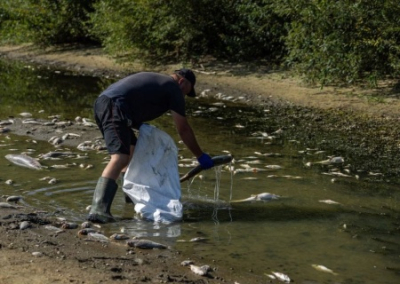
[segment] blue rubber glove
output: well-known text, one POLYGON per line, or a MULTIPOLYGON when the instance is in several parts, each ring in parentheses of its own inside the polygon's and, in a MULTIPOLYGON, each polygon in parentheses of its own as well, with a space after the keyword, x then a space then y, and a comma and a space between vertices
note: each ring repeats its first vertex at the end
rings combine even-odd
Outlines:
POLYGON ((208 169, 213 167, 214 165, 214 163, 212 159, 208 154, 204 153, 197 159, 199 163, 203 169, 208 169))

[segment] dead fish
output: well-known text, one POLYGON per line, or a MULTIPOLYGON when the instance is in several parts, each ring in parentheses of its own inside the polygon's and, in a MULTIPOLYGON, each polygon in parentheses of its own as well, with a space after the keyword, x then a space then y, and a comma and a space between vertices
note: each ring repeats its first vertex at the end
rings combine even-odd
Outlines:
POLYGON ((108 243, 110 241, 109 238, 102 234, 97 232, 89 232, 88 235, 87 239, 90 240, 106 243, 108 243))
POLYGON ((46 122, 42 123, 43 126, 51 126, 55 125, 55 123, 51 121, 46 122))
POLYGON ((58 121, 54 123, 57 125, 55 126, 62 126, 66 127, 64 126, 70 126, 74 124, 70 121, 58 121))
POLYGON ((36 257, 40 257, 44 255, 43 254, 42 252, 32 252, 32 255, 36 257))
POLYGON ((11 120, 7 120, 5 121, 0 121, 0 126, 9 125, 13 124, 13 121, 11 120))
POLYGON ((31 223, 28 221, 24 221, 20 223, 19 228, 21 230, 23 230, 27 229, 31 227, 31 223))
POLYGON ((88 151, 93 150, 94 145, 92 141, 85 141, 81 143, 77 146, 77 150, 78 149, 82 151, 88 151))
POLYGON ((324 172, 321 174, 325 175, 334 176, 341 177, 345 177, 350 178, 353 176, 339 172, 324 172))
POLYGON ((56 151, 53 151, 49 152, 45 154, 40 155, 40 158, 45 159, 60 157, 66 156, 70 156, 75 155, 71 152, 67 151, 67 152, 56 151))
POLYGON ((49 176, 45 176, 45 177, 39 179, 40 181, 44 181, 49 180, 52 178, 49 176))
POLYGON ((341 203, 328 199, 326 200, 319 200, 319 202, 329 204, 339 204, 341 203))
POLYGON ((81 226, 82 229, 89 228, 93 227, 92 226, 92 223, 88 221, 86 221, 82 223, 81 226))
POLYGON ((5 157, 6 159, 15 164, 19 166, 26 167, 31 169, 40 170, 42 169, 42 165, 35 159, 29 156, 21 154, 7 154, 5 157))
POLYGON ((11 129, 6 127, 0 127, 0 133, 7 133, 11 131, 11 129))
POLYGON ((236 200, 229 201, 232 203, 249 202, 264 201, 269 201, 279 199, 281 196, 269 193, 259 193, 261 194, 252 195, 248 198, 244 199, 236 200))
POLYGON ((71 133, 67 133, 62 136, 62 140, 71 139, 69 138, 76 137, 80 137, 80 136, 79 134, 71 133))
POLYGON ((279 280, 286 283, 290 283, 291 281, 291 279, 286 275, 282 273, 278 272, 272 272, 273 275, 279 280))
POLYGON ((278 170, 278 169, 282 169, 284 167, 277 165, 266 165, 265 167, 269 169, 278 170))
POLYGON ((98 127, 96 123, 85 121, 87 122, 83 122, 82 125, 88 127, 98 127))
POLYGON ((0 202, 0 208, 15 209, 19 208, 15 206, 6 202, 0 202))
POLYGON ((65 231, 55 226, 50 225, 46 225, 44 228, 47 230, 53 231, 57 234, 64 232, 65 231))
POLYGON ((335 164, 340 164, 344 163, 344 158, 342 157, 332 157, 326 160, 315 162, 312 164, 330 165, 335 164))
POLYGON ((184 266, 188 266, 194 263, 192 260, 185 260, 181 262, 181 265, 184 266))
POLYGON ((78 224, 74 223, 72 223, 66 222, 68 223, 64 223, 61 227, 63 229, 74 229, 78 228, 78 224))
POLYGON ((64 164, 54 165, 50 166, 50 168, 61 169, 65 169, 70 167, 71 166, 76 165, 74 164, 70 164, 66 163, 68 164, 64 164))
POLYGON ((319 271, 329 273, 335 275, 339 275, 332 270, 322 265, 312 264, 311 266, 315 269, 319 271))
POLYGON ((207 275, 211 268, 208 265, 198 266, 191 264, 190 267, 191 271, 198 275, 203 276, 207 275))
POLYGON ((6 201, 8 202, 12 202, 16 203, 24 198, 21 197, 23 196, 10 196, 8 197, 7 197, 6 201))
POLYGON ((150 240, 142 239, 132 239, 127 241, 127 245, 130 247, 133 247, 143 249, 156 249, 154 248, 161 249, 167 249, 167 246, 164 245, 150 240))
POLYGON ((58 145, 62 143, 63 143, 64 140, 62 138, 55 136, 52 137, 47 141, 53 145, 57 146, 58 145))
POLYGON ((190 242, 202 242, 207 241, 207 238, 201 237, 196 237, 191 239, 190 238, 190 242))
POLYGON ((32 117, 32 114, 28 112, 23 112, 19 114, 20 116, 25 117, 32 117))
POLYGON ((24 124, 30 124, 37 125, 41 125, 42 123, 34 119, 30 118, 31 119, 26 119, 21 122, 24 124))
POLYGON ((109 238, 112 240, 126 240, 130 238, 128 235, 124 234, 114 233, 116 234, 111 235, 109 238))
POLYGON ((78 231, 78 235, 79 237, 83 236, 87 236, 90 233, 98 233, 98 231, 93 228, 85 228, 83 229, 82 229, 78 231))
POLYGON ((53 178, 49 180, 48 183, 49 184, 55 184, 59 181, 55 178, 53 178))

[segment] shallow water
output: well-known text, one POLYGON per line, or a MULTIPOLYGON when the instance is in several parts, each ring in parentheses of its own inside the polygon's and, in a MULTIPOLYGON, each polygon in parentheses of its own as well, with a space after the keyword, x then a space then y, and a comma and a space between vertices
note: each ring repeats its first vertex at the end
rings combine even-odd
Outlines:
MULTIPOLYGON (((255 108, 212 97, 189 102, 190 120, 202 148, 214 156, 224 154, 228 151, 234 155, 236 161, 232 165, 235 175, 223 166, 219 182, 219 196, 215 195, 217 175, 216 170, 203 171, 200 177, 182 184, 182 200, 184 204, 184 220, 180 223, 167 225, 151 223, 135 218, 133 207, 124 203, 122 191, 118 191, 111 212, 123 220, 106 226, 108 234, 123 231, 131 235, 146 236, 156 241, 167 244, 183 252, 182 260, 194 254, 204 259, 204 264, 232 268, 232 275, 237 276, 240 283, 253 282, 266 283, 271 279, 264 275, 275 271, 285 273, 297 283, 398 283, 400 274, 399 259, 400 255, 399 186, 384 179, 371 181, 369 174, 354 172, 347 164, 347 153, 338 152, 336 148, 319 146, 316 150, 305 150, 311 141, 301 140, 290 131, 274 134, 274 138, 266 137, 281 127, 279 118, 271 116, 270 106, 255 108), (243 203, 229 203, 230 200, 242 199, 263 192, 281 195, 280 199, 269 202, 243 203), (332 166, 306 163, 326 160, 328 155, 342 156, 346 163, 332 166), (337 275, 315 270, 311 264, 320 264, 332 269, 337 275), (335 167, 350 177, 328 175, 335 167), (183 242, 196 237, 205 237, 206 241, 197 243, 183 242), (319 201, 329 199, 341 204, 327 204, 319 201), (279 165, 281 169, 273 169, 270 165, 279 165), (318 155, 317 150, 326 151, 318 155)), ((64 159, 57 161, 40 161, 47 167, 57 164, 77 163, 66 169, 47 169, 36 171, 12 165, 3 157, 7 154, 30 151, 32 157, 55 150, 47 141, 32 142, 32 137, 1 134, 0 139, 0 195, 22 195, 27 206, 54 211, 72 221, 83 221, 87 213, 85 209, 91 202, 94 186, 104 166, 106 153, 90 151, 86 160, 64 159), (59 181, 52 185, 40 179, 46 176, 55 177, 59 181), (85 170, 78 166, 82 163, 95 165, 92 169, 85 170), (9 179, 16 181, 12 186, 4 183, 9 179)), ((27 110, 41 118, 56 114, 72 119, 76 116, 91 117, 93 100, 110 80, 78 76, 30 67, 1 64, 1 120, 27 110)), ((172 136, 180 149, 180 158, 191 158, 191 154, 180 143, 169 116, 165 115, 153 123, 172 136)), ((328 136, 323 133, 316 133, 312 139, 328 136)), ((182 167, 178 170, 183 174, 192 169, 182 167)), ((327 145, 317 141, 313 141, 315 145, 327 145)), ((81 153, 78 149, 68 148, 73 152, 81 153)))

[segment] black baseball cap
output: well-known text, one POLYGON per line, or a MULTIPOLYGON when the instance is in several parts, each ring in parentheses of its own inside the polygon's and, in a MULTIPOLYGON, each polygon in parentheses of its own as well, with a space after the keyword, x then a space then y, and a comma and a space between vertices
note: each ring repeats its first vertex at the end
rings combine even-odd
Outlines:
POLYGON ((191 91, 189 92, 188 96, 193 97, 197 96, 196 95, 194 88, 196 82, 196 78, 195 75, 192 70, 184 68, 177 70, 175 70, 175 73, 183 77, 189 81, 191 83, 192 87, 191 91))

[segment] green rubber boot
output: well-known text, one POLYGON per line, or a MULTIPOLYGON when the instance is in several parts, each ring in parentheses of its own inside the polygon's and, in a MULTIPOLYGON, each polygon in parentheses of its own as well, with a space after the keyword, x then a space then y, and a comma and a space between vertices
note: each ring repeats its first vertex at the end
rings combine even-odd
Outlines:
POLYGON ((115 196, 118 186, 115 180, 103 177, 100 177, 97 184, 94 192, 93 199, 90 212, 87 219, 94 223, 106 223, 115 221, 114 217, 111 215, 110 211, 111 205, 115 196))
MULTIPOLYGON (((133 203, 133 202, 129 196, 124 192, 125 202, 125 203, 129 204, 127 203, 133 203)), ((121 187, 122 187, 124 182, 124 178, 125 172, 121 172, 120 176, 121 182, 121 187)))

